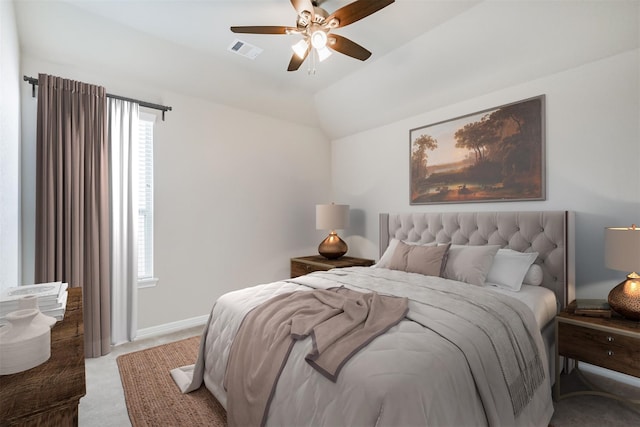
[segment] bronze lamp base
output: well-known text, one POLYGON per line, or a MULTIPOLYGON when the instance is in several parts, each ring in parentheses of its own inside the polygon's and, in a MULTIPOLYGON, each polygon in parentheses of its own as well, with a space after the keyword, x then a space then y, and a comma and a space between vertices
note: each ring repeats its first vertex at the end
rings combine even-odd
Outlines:
POLYGON ((327 238, 320 243, 318 250, 319 254, 323 256, 328 259, 336 259, 340 257, 347 253, 348 248, 347 244, 333 231, 332 231, 327 238))
POLYGON ((608 301, 611 308, 618 313, 626 318, 634 320, 640 321, 640 276, 636 273, 632 273, 628 275, 626 280, 619 284, 611 290, 608 296, 608 301))

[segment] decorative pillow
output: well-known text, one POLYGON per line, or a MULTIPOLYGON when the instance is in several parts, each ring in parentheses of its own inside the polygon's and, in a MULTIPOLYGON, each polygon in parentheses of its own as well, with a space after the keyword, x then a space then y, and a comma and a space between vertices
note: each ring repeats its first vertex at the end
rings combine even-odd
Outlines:
POLYGON ((543 278, 543 271, 541 266, 537 264, 532 264, 527 271, 523 280, 523 284, 538 286, 542 284, 543 278))
POLYGON ((389 264, 390 269, 398 270, 430 276, 441 276, 447 253, 449 245, 434 246, 410 245, 399 241, 389 264))
POLYGON ((525 276, 530 267, 538 257, 538 252, 520 252, 509 249, 501 249, 497 251, 486 279, 487 282, 498 287, 513 291, 519 291, 523 282, 525 276))
MULTIPOLYGON (((393 238, 390 241, 388 246, 378 262, 373 267, 385 268, 389 268, 389 264, 397 246, 400 240, 393 238)), ((424 243, 406 242, 402 242, 408 245, 432 246, 436 246, 436 242, 430 243, 424 243)))
POLYGON ((495 255, 500 247, 497 245, 473 246, 457 245, 452 245, 449 249, 443 277, 468 283, 480 286, 484 286, 487 275, 491 267, 495 255))

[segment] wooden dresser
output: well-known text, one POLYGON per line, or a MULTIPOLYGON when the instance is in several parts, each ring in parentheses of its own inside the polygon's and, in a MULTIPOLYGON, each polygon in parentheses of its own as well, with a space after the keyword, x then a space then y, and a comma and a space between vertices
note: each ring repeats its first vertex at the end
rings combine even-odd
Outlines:
POLYGON ((10 375, 0 376, 0 426, 78 426, 78 407, 80 398, 85 395, 85 368, 82 299, 82 289, 70 287, 64 320, 56 323, 51 331, 51 357, 47 362, 26 371, 10 375))
POLYGON ((320 255, 313 256, 309 256, 294 258, 291 259, 291 269, 290 274, 292 278, 307 274, 316 271, 325 271, 334 268, 339 268, 359 266, 370 266, 375 264, 375 260, 344 256, 337 259, 330 260, 320 255))

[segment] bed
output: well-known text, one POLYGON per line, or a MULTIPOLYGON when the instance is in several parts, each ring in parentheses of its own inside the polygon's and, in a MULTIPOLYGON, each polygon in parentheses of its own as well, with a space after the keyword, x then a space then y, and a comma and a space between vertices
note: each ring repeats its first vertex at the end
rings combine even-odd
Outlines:
POLYGON ((203 383, 228 411, 230 425, 399 426, 419 425, 426 426, 504 425, 547 426, 552 414, 551 387, 554 376, 554 315, 573 298, 572 215, 564 211, 493 212, 380 214, 380 260, 374 267, 356 267, 319 272, 296 278, 256 286, 225 294, 216 301, 202 337, 197 364, 176 369, 170 373, 183 392, 195 390, 203 383), (239 367, 236 335, 258 342, 273 328, 260 329, 260 320, 249 320, 265 306, 280 303, 273 311, 279 313, 293 305, 288 299, 335 292, 337 287, 356 296, 373 294, 395 301, 406 300, 406 312, 356 349, 350 349, 332 378, 312 363, 321 334, 296 337, 286 351, 286 359, 271 366, 272 360, 258 358, 258 348, 244 352, 248 364, 239 367), (533 253, 531 264, 513 289, 510 280, 521 275, 515 259, 533 253), (256 373, 261 365, 270 365, 276 381, 265 386, 256 373), (226 377, 228 368, 232 375, 244 375, 237 386, 226 377), (260 383, 264 394, 256 393, 251 381, 260 383), (437 267, 439 275, 422 271, 428 263, 430 272, 437 267), (437 261, 443 252, 442 265, 437 261))

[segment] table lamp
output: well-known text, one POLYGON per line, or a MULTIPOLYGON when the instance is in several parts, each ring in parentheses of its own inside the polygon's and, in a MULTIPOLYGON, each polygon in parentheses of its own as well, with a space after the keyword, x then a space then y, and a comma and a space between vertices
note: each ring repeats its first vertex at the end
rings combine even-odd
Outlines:
POLYGON ((316 229, 321 230, 330 230, 329 236, 321 242, 318 248, 318 253, 328 259, 336 259, 341 257, 347 252, 348 248, 347 244, 338 236, 335 230, 340 229, 345 229, 349 224, 349 205, 339 205, 332 203, 330 204, 324 204, 316 205, 316 229))
POLYGON ((611 290, 608 296, 608 301, 611 308, 618 313, 627 318, 640 321, 640 275, 636 272, 640 272, 640 229, 635 224, 630 227, 611 227, 605 229, 605 263, 608 268, 629 272, 626 279, 611 290))

